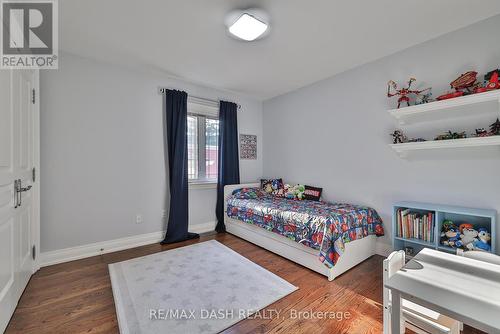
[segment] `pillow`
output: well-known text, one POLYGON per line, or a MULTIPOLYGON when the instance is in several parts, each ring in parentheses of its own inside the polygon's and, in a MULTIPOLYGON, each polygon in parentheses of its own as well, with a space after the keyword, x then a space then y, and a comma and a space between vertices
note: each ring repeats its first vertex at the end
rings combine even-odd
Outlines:
POLYGON ((261 179, 261 188, 267 193, 272 193, 279 190, 284 188, 283 182, 281 178, 277 179, 261 179))
POLYGON ((306 185, 305 184, 304 197, 305 199, 310 200, 319 201, 321 197, 322 189, 323 188, 314 187, 306 185))

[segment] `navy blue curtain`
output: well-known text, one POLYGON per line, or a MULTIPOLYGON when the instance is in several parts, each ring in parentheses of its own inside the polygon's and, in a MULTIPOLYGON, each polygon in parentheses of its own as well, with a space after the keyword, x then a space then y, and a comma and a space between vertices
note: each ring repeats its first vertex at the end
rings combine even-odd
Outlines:
POLYGON ((167 231, 162 244, 174 243, 198 237, 197 234, 188 232, 188 182, 187 159, 187 93, 182 91, 172 90, 166 90, 164 104, 165 111, 164 120, 165 130, 165 144, 168 148, 168 164, 170 195, 170 204, 167 231))
POLYGON ((230 102, 220 101, 219 126, 219 144, 218 167, 217 201, 216 206, 216 215, 218 222, 216 228, 216 232, 225 232, 224 215, 224 186, 227 185, 240 183, 239 168, 238 138, 237 121, 237 104, 230 102))

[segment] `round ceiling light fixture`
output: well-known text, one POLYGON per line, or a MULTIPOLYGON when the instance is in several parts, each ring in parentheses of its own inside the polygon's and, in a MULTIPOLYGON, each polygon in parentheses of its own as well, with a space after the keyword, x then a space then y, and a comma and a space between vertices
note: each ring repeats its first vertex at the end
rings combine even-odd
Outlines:
POLYGON ((269 32, 269 17, 267 13, 261 9, 251 8, 252 9, 240 10, 236 10, 229 13, 226 18, 226 25, 230 35, 240 40, 247 41, 253 41, 265 37, 269 32))

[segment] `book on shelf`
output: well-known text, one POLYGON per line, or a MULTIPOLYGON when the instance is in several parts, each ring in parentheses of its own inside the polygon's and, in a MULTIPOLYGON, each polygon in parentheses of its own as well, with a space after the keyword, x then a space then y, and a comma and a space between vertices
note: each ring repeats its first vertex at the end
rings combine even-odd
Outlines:
POLYGON ((409 209, 400 208, 397 210, 396 221, 396 235, 401 238, 421 240, 427 242, 434 242, 434 230, 435 225, 434 212, 415 212, 409 209))

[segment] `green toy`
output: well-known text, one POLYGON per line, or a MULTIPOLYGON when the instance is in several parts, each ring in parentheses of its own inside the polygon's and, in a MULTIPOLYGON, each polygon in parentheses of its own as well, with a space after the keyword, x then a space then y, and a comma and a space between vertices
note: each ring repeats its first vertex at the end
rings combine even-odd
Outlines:
POLYGON ((305 190, 305 186, 304 185, 296 184, 298 185, 291 186, 287 185, 288 187, 284 186, 287 190, 286 194, 286 198, 293 199, 303 200, 305 196, 304 194, 305 190))

